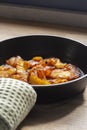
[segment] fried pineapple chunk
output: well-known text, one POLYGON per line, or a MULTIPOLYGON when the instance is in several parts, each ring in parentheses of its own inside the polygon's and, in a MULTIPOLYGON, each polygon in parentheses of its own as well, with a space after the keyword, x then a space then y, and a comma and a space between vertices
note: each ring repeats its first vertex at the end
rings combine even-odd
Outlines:
POLYGON ((17 63, 20 61, 22 61, 22 58, 19 56, 15 57, 11 57, 10 59, 6 60, 6 62, 7 64, 12 66, 15 67, 16 67, 17 63))
POLYGON ((27 82, 28 75, 26 74, 14 74, 10 76, 11 78, 20 80, 26 82, 27 82))
POLYGON ((56 79, 51 79, 49 80, 50 84, 57 84, 67 82, 69 80, 65 79, 58 78, 56 79))
POLYGON ((35 56, 37 57, 33 57, 32 60, 37 61, 41 61, 43 58, 40 56, 35 56))
POLYGON ((44 72, 44 67, 39 65, 36 66, 30 70, 29 75, 29 79, 28 79, 30 84, 33 84, 46 85, 51 83, 46 79, 45 70, 44 72))
POLYGON ((5 66, 0 66, 0 79, 2 77, 7 78, 16 73, 16 69, 9 66, 7 65, 3 65, 5 66))
POLYGON ((10 59, 6 60, 6 63, 11 66, 16 68, 17 66, 21 66, 23 70, 24 69, 27 70, 30 66, 29 62, 25 60, 24 60, 19 56, 15 57, 11 57, 10 59))
POLYGON ((52 78, 57 78, 55 79, 61 78, 61 81, 63 79, 72 80, 78 78, 80 73, 78 72, 80 71, 77 71, 76 67, 70 64, 68 64, 66 68, 62 69, 57 69, 53 70, 50 76, 52 78))
POLYGON ((41 79, 32 73, 31 73, 29 77, 29 83, 35 85, 49 85, 51 83, 49 81, 45 79, 41 79))
POLYGON ((47 64, 51 66, 55 66, 54 67, 59 69, 61 68, 64 68, 66 65, 66 63, 62 63, 59 58, 48 58, 50 59, 46 59, 47 64))

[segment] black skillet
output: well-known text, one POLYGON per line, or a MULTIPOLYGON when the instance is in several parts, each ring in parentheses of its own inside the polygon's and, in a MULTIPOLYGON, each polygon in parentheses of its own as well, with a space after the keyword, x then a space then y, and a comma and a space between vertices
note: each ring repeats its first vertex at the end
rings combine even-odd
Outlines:
POLYGON ((6 40, 1 42, 0 45, 0 64, 4 64, 5 60, 13 56, 17 56, 18 55, 27 60, 31 59, 34 56, 41 56, 45 58, 53 57, 57 57, 61 59, 64 62, 70 63, 76 65, 80 70, 81 74, 80 78, 64 83, 53 85, 46 85, 48 86, 40 85, 33 85, 33 87, 37 93, 37 103, 46 103, 57 102, 66 99, 70 98, 80 93, 85 89, 87 82, 87 58, 86 60, 87 52, 87 46, 86 46, 81 43, 68 39, 60 37, 55 36, 41 35, 33 35, 31 36, 27 36, 19 37, 11 39, 6 40))

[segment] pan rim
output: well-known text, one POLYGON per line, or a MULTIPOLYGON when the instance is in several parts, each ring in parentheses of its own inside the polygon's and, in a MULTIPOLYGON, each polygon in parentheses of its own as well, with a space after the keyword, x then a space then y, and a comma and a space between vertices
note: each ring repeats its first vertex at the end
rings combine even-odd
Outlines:
POLYGON ((87 45, 79 41, 75 40, 71 38, 61 36, 48 34, 34 34, 30 35, 27 35, 17 36, 6 39, 5 39, 1 41, 0 42, 1 43, 7 41, 21 38, 34 37, 51 37, 63 39, 75 42, 80 45, 85 46, 83 47, 87 47, 87 45))

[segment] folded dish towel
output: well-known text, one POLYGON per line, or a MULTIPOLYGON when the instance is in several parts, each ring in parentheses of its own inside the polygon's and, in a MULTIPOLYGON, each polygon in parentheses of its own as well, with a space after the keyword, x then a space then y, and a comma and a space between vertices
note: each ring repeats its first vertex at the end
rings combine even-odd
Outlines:
POLYGON ((15 130, 17 127, 23 120, 28 114, 35 104, 37 97, 37 95, 33 88, 27 83, 17 80, 9 78, 0 78, 0 130, 15 130))

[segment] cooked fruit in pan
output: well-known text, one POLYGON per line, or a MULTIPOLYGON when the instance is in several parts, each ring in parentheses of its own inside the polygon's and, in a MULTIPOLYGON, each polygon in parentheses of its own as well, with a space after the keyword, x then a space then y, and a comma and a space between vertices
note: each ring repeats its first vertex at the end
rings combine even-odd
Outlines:
POLYGON ((7 78, 11 78, 20 80, 30 83, 28 84, 38 85, 42 85, 57 84, 65 82, 78 78, 80 76, 80 72, 76 66, 69 63, 64 63, 58 58, 53 57, 51 58, 44 58, 40 56, 36 56, 29 60, 26 60, 20 57, 21 56, 15 56, 17 57, 12 57, 7 60, 6 60, 5 64, 0 66, 0 78, 2 77, 7 78))

